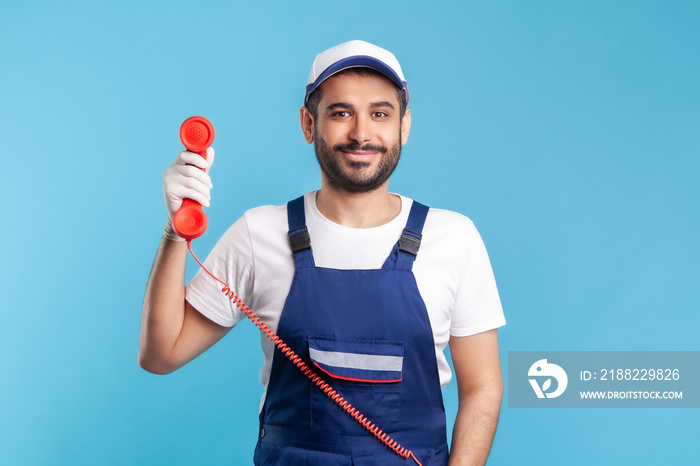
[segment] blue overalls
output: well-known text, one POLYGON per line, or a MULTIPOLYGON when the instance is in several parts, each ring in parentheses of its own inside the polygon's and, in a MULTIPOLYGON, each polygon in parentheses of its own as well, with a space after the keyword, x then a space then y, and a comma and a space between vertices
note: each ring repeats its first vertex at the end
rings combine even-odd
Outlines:
MULTIPOLYGON (((440 386, 432 331, 425 305, 419 293, 412 270, 428 208, 416 202, 412 206, 404 232, 380 270, 341 270, 316 267, 305 222, 303 196, 288 203, 289 238, 295 261, 295 275, 278 325, 277 334, 351 404, 403 446, 411 450, 423 465, 446 465, 448 458, 445 415, 440 386)), ((254 456, 255 465, 314 466, 408 465, 414 462, 398 455, 372 435, 317 387, 276 348, 273 359, 266 397, 260 416, 260 433, 254 456)))

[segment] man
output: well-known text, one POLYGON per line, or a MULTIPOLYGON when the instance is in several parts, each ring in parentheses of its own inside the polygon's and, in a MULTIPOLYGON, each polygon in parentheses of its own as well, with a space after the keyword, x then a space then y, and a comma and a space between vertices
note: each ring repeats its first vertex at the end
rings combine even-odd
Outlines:
MULTIPOLYGON (((392 53, 363 41, 350 41, 320 53, 313 64, 300 117, 304 140, 313 144, 321 170, 321 189, 281 206, 267 206, 250 210, 225 233, 204 264, 231 286, 284 341, 349 402, 424 464, 448 464, 445 417, 440 389, 452 378, 443 350, 449 343, 458 385, 459 405, 449 457, 449 465, 484 465, 495 433, 503 391, 496 328, 505 323, 486 251, 471 221, 458 213, 428 208, 388 190, 388 183, 410 131, 412 114, 407 108, 407 84, 398 62, 392 53)), ((200 272, 185 289, 186 245, 171 228, 172 215, 186 197, 208 206, 211 181, 203 170, 211 165, 196 155, 182 151, 163 177, 169 217, 147 288, 144 305, 139 360, 144 370, 164 374, 176 370, 222 338, 244 316, 220 291, 221 285, 200 272)), ((375 438, 331 400, 266 339, 262 339, 265 362, 260 374, 265 391, 260 412, 260 434, 254 457, 255 464, 308 465, 407 464, 405 460, 375 438)))

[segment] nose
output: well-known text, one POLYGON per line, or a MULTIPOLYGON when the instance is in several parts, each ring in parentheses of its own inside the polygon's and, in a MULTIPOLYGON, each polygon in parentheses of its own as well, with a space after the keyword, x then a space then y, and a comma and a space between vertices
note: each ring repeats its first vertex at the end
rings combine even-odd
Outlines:
POLYGON ((358 114, 354 119, 352 128, 348 136, 352 140, 360 144, 364 144, 372 140, 372 136, 371 122, 368 116, 358 114))

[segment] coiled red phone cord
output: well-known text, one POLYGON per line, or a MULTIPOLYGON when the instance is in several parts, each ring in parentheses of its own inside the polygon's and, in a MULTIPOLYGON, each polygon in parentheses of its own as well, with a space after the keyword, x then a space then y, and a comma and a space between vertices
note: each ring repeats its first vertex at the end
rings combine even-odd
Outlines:
POLYGON ((254 325, 277 346, 279 350, 289 358, 303 373, 338 405, 373 435, 400 456, 407 459, 412 458, 419 466, 423 466, 410 450, 403 447, 356 409, 341 396, 290 348, 244 303, 226 283, 211 273, 202 263, 193 252, 190 240, 187 240, 187 246, 192 256, 205 272, 214 279, 223 285, 222 290, 254 325))

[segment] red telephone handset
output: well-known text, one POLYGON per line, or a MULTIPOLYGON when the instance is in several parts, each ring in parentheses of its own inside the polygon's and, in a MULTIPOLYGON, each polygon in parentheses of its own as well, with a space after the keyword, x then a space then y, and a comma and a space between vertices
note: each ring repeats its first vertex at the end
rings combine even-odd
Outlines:
MULTIPOLYGON (((185 120, 180 129, 180 138, 183 144, 188 151, 197 153, 202 157, 206 159, 207 148, 210 147, 214 139, 214 129, 212 124, 206 118, 199 116, 194 116, 185 120)), ((188 199, 184 199, 182 205, 174 215, 172 221, 173 226, 178 235, 189 241, 202 235, 207 227, 207 218, 202 210, 202 206, 194 200, 188 199)))

